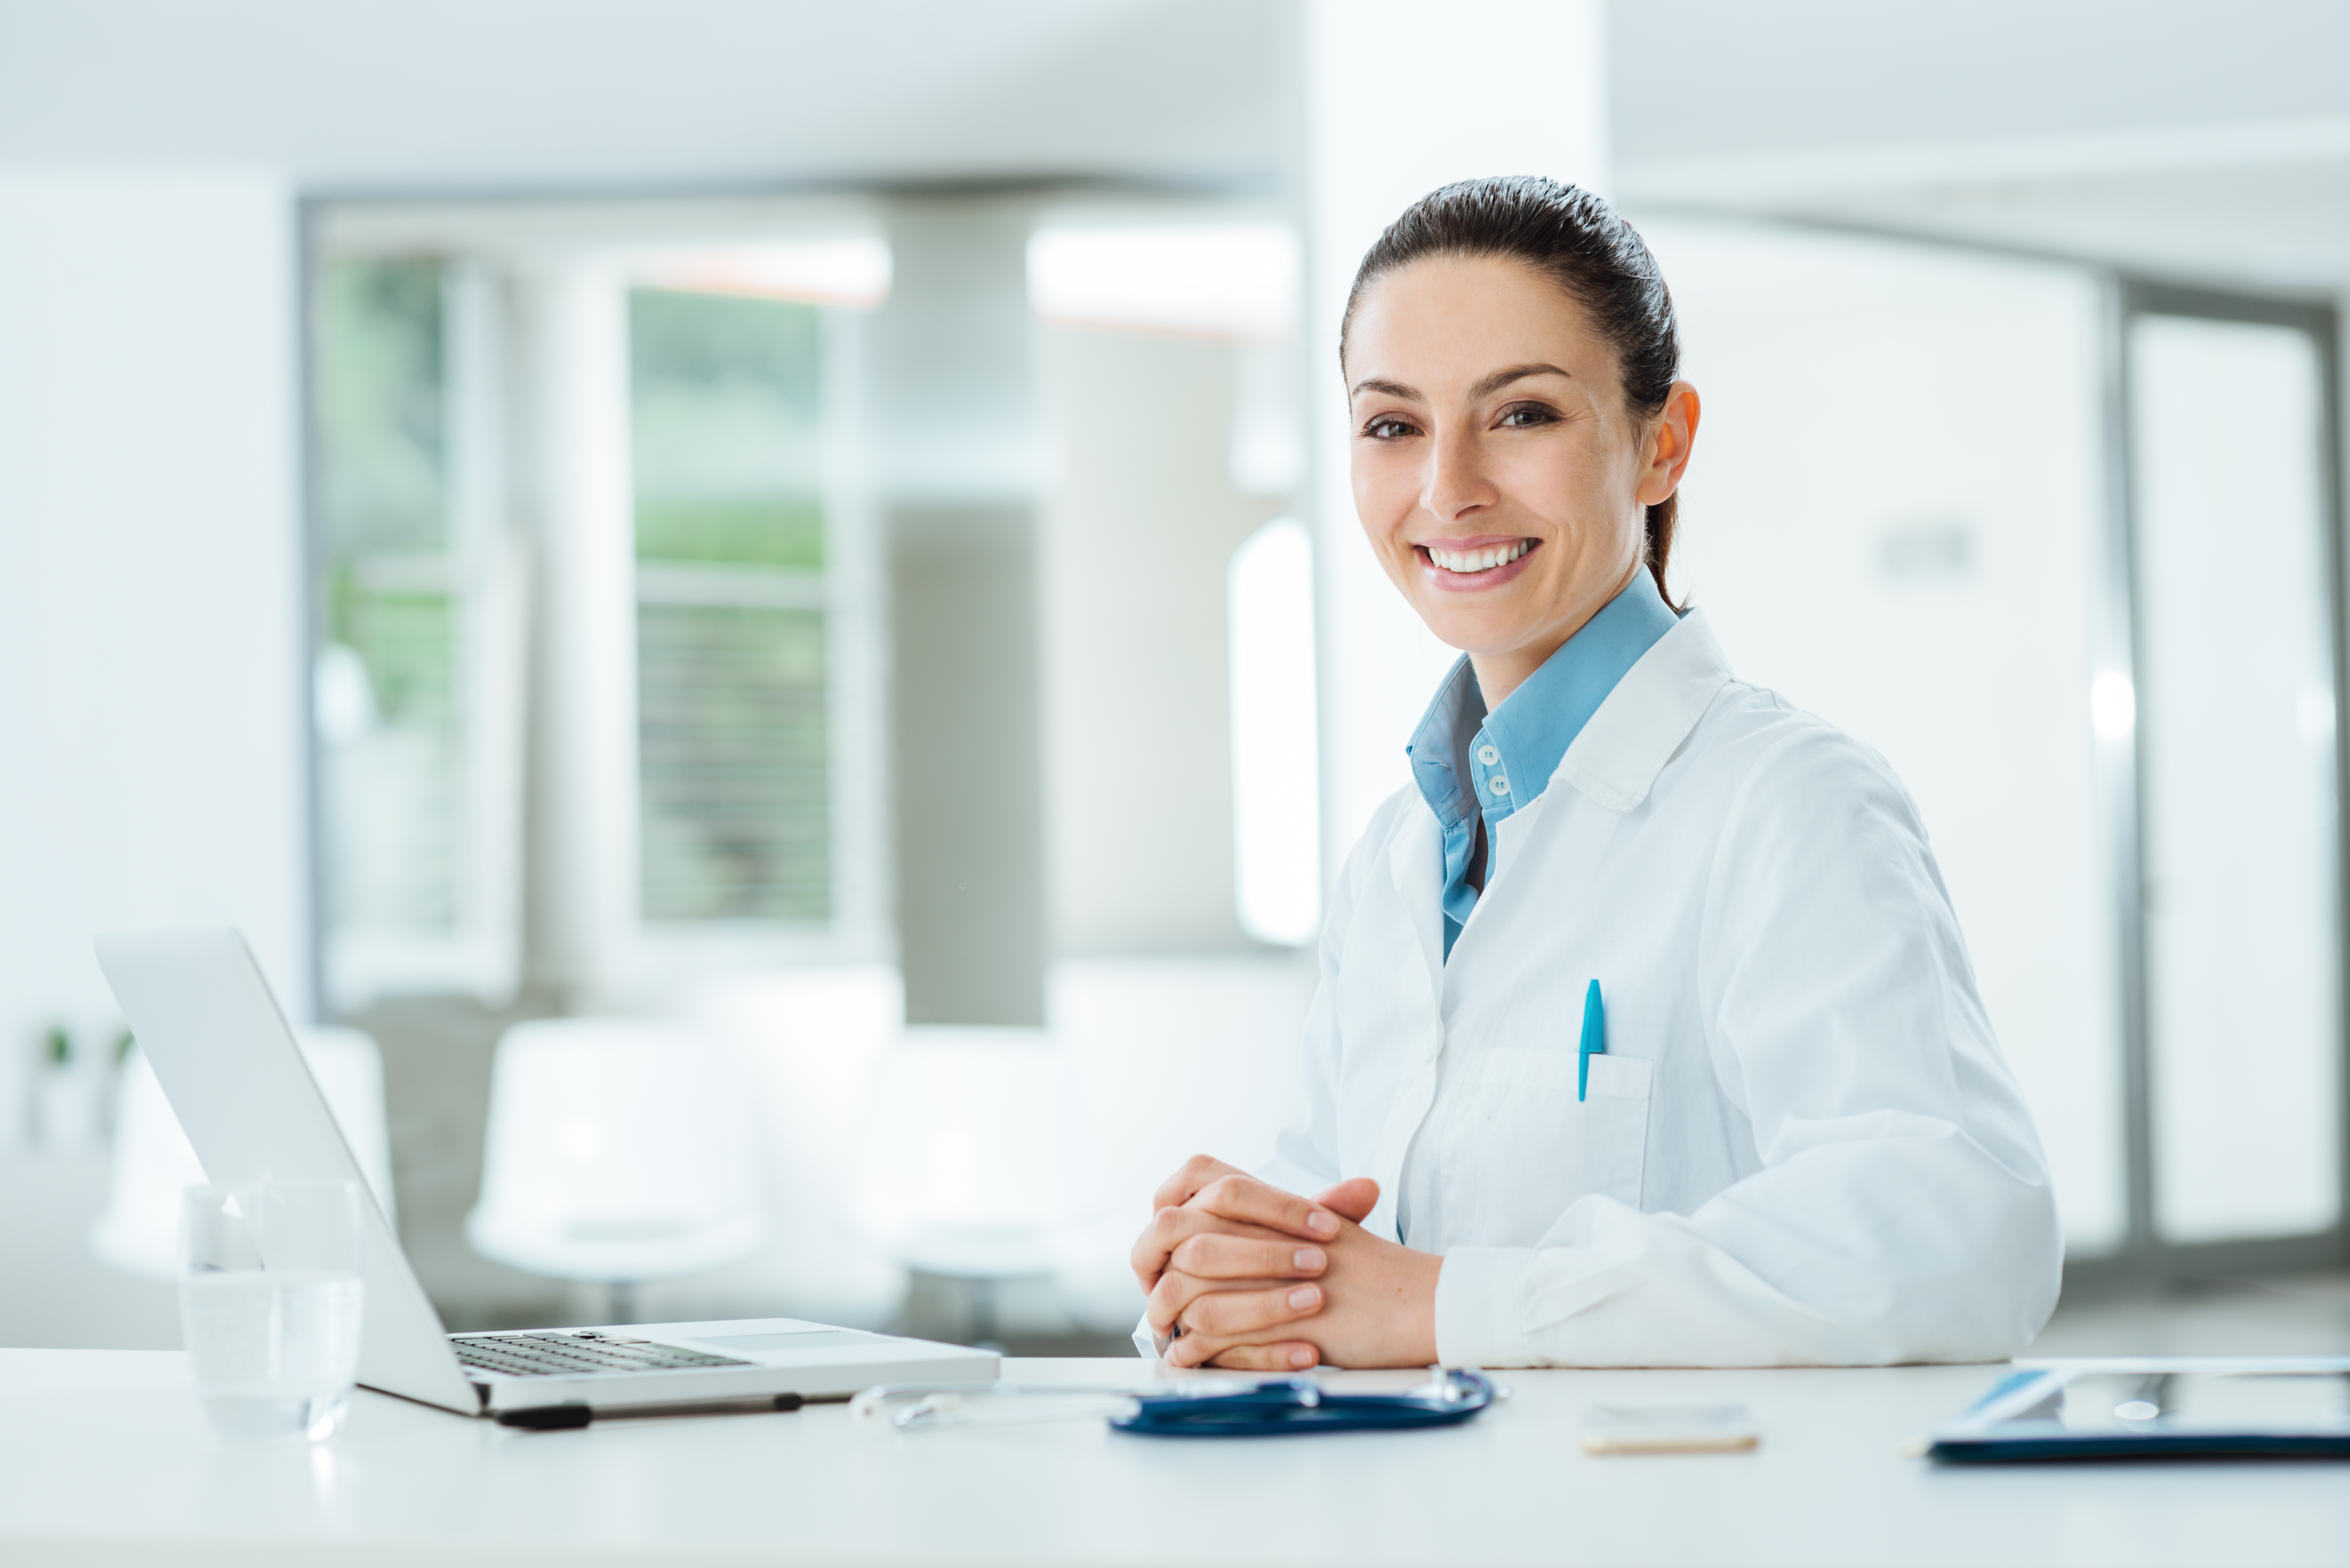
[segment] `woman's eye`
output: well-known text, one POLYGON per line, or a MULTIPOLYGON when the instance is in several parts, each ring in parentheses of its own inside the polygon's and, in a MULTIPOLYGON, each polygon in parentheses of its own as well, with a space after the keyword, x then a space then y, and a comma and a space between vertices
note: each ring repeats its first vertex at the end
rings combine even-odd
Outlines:
POLYGON ((1504 428, 1531 428, 1554 422, 1556 417, 1550 410, 1536 406, 1518 406, 1505 410, 1498 422, 1504 428))
POLYGON ((1413 427, 1401 421, 1389 418, 1377 418, 1367 422, 1364 428, 1364 434, 1373 440, 1392 440, 1413 433, 1413 427))

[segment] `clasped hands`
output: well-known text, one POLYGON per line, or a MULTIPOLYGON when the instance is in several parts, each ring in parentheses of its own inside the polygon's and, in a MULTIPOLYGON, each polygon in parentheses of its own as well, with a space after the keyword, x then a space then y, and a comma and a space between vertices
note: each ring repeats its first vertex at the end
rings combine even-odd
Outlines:
POLYGON ((1350 1178, 1309 1200, 1273 1187, 1220 1161, 1197 1155, 1162 1186, 1153 1199, 1156 1215, 1135 1244, 1130 1263, 1148 1297, 1148 1321, 1172 1366, 1289 1372, 1325 1364, 1356 1367, 1430 1365, 1437 1359, 1433 1299, 1442 1259, 1374 1236, 1361 1228, 1378 1198, 1378 1184, 1367 1178, 1350 1178))

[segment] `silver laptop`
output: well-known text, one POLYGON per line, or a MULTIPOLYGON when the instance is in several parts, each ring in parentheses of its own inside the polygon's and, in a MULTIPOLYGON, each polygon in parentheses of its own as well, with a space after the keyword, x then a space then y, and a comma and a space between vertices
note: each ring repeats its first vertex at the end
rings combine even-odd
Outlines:
MULTIPOLYGON (((377 1204, 362 1198, 365 1295, 360 1385, 459 1413, 528 1427, 581 1426, 595 1416, 759 1405, 786 1409, 800 1400, 845 1397, 876 1383, 923 1381, 983 1382, 998 1376, 998 1356, 990 1352, 779 1318, 448 1335, 377 1204)), ((103 934, 94 943, 101 968, 211 1181, 224 1185, 265 1179, 364 1180, 244 940, 234 929, 103 934)))

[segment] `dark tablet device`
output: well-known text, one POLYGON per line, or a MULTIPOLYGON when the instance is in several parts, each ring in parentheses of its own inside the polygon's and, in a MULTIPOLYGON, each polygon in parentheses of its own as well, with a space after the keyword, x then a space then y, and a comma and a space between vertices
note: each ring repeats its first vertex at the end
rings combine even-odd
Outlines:
POLYGON ((2294 1358, 2136 1358, 2022 1363, 1970 1409, 1933 1434, 1926 1453, 1943 1462, 2282 1456, 2350 1458, 2350 1356, 2294 1358))

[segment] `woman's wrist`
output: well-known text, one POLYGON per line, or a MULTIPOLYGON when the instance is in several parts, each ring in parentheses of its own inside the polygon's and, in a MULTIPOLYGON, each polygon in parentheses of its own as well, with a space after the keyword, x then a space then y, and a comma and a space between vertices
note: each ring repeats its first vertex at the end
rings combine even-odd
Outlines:
POLYGON ((1406 1251, 1406 1257, 1410 1260, 1410 1282, 1406 1299, 1403 1329, 1409 1337, 1398 1359, 1409 1365, 1432 1365, 1440 1359, 1437 1303, 1440 1292, 1444 1259, 1440 1254, 1406 1251))

